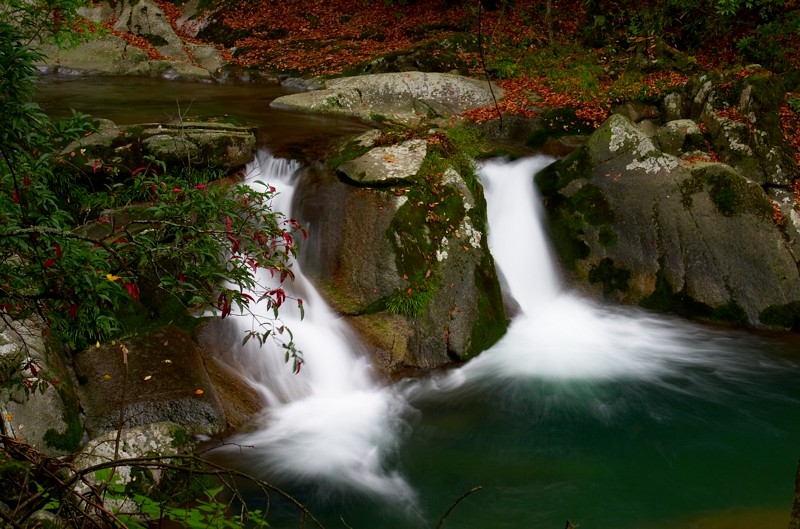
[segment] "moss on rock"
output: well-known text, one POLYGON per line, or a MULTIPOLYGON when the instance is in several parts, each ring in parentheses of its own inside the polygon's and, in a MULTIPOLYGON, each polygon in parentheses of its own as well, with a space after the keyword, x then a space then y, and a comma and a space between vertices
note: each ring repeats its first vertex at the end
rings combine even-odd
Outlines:
POLYGON ((759 315, 759 319, 762 324, 772 327, 800 331, 800 301, 794 301, 789 303, 772 305, 764 309, 759 315))
POLYGON ((590 283, 601 283, 603 287, 603 293, 604 297, 610 297, 615 290, 625 294, 629 289, 629 282, 631 275, 630 271, 616 266, 611 258, 603 258, 598 265, 594 266, 589 270, 588 279, 590 283))

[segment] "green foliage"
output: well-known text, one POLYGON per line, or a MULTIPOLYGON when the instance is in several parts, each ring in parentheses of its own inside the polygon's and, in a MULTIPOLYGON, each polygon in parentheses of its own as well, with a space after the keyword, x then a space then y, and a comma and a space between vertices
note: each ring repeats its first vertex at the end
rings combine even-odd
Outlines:
MULTIPOLYGON (((76 401, 65 399, 62 395, 62 400, 65 404, 65 410, 62 418, 67 427, 62 433, 52 428, 48 429, 45 433, 43 439, 46 445, 62 452, 69 453, 77 450, 80 446, 83 435, 83 425, 81 421, 79 410, 76 404, 71 406, 70 402, 74 403, 76 401)), ((59 386, 54 389, 61 395, 62 391, 59 386)))
POLYGON ((290 339, 277 338, 284 328, 278 321, 278 310, 287 297, 281 286, 259 284, 254 271, 265 268, 282 282, 293 277, 288 263, 297 250, 297 233, 306 234, 298 224, 269 208, 276 191, 266 184, 230 185, 209 182, 220 175, 190 171, 170 175, 158 160, 148 159, 124 183, 116 182, 101 191, 88 186, 89 179, 65 169, 63 148, 92 129, 92 122, 79 114, 63 120, 51 120, 32 100, 37 72, 34 63, 40 57, 28 44, 53 32, 56 43, 74 39, 75 31, 64 31, 74 23, 79 0, 54 0, 45 4, 13 0, 0 9, 0 225, 0 317, 5 321, 39 320, 57 340, 74 350, 138 330, 124 325, 122 309, 139 302, 157 307, 165 297, 176 301, 187 311, 201 312, 210 309, 221 318, 259 301, 272 311, 273 319, 261 321, 262 327, 252 334, 264 340, 270 337, 282 343, 297 367, 301 360, 290 339))
POLYGON ((556 45, 539 49, 521 59, 521 71, 543 73, 546 77, 550 87, 557 92, 576 94, 580 100, 591 100, 601 95, 601 88, 600 81, 608 77, 601 59, 601 53, 574 45, 556 45))
POLYGON ((406 291, 397 291, 385 300, 385 309, 389 312, 406 316, 413 317, 421 315, 427 307, 433 296, 434 289, 430 282, 425 282, 408 288, 406 291))
POLYGON ((746 61, 758 63, 774 71, 783 72, 791 69, 790 54, 794 51, 789 42, 790 37, 800 35, 800 13, 794 10, 775 17, 757 25, 754 30, 737 41, 737 48, 742 54, 746 61))

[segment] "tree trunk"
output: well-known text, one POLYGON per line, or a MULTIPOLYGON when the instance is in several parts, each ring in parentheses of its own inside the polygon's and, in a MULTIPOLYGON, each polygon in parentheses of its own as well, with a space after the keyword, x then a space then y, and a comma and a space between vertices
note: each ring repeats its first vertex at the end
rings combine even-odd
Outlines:
POLYGON ((800 464, 799 462, 796 478, 796 485, 794 498, 791 517, 789 525, 789 529, 800 529, 800 464))
POLYGON ((554 42, 554 25, 552 15, 552 0, 547 0, 546 6, 545 23, 547 27, 548 35, 548 42, 549 46, 553 46, 554 42))

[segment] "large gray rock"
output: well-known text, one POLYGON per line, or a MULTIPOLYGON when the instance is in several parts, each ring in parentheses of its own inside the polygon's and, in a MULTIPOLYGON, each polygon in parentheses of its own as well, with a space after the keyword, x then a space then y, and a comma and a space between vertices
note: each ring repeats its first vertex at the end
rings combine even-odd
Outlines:
POLYGON ((270 105, 278 108, 354 116, 370 121, 386 121, 417 122, 426 118, 457 115, 466 110, 493 104, 495 96, 499 100, 504 94, 501 88, 495 86, 491 89, 487 82, 452 74, 438 73, 405 72, 367 75, 355 77, 333 79, 326 82, 326 89, 278 97, 270 105))
POLYGON ((189 336, 175 327, 166 327, 160 330, 116 344, 108 344, 86 349, 76 356, 76 369, 85 382, 80 388, 80 395, 86 418, 86 428, 93 438, 106 431, 164 422, 178 424, 190 434, 215 434, 223 430, 226 424, 223 407, 207 372, 199 349, 189 336))
POLYGON ((656 143, 628 119, 614 114, 593 134, 586 146, 549 168, 537 178, 547 200, 552 232, 562 260, 573 278, 598 295, 629 303, 701 317, 762 325, 762 312, 770 306, 788 306, 800 300, 800 277, 797 260, 791 249, 794 243, 781 222, 775 222, 773 204, 764 190, 731 167, 694 152, 682 157, 662 152, 656 143))
POLYGON ((403 142, 399 144, 373 148, 360 157, 345 162, 338 166, 338 170, 354 182, 365 184, 397 184, 404 180, 409 180, 416 176, 427 153, 427 143, 423 140, 416 139, 403 142))
MULTIPOLYGON (((480 186, 470 187, 452 166, 439 173, 421 174, 419 165, 396 159, 394 163, 417 168, 414 174, 405 178, 380 178, 392 170, 377 164, 370 167, 354 185, 349 178, 347 184, 327 170, 311 171, 299 182, 296 201, 300 219, 309 229, 316 243, 303 246, 307 255, 305 271, 314 278, 324 294, 339 312, 343 313, 368 345, 383 368, 389 370, 407 367, 430 368, 470 358, 494 343, 504 332, 507 324, 498 280, 485 235, 485 203, 480 186)), ((360 158, 384 159, 387 150, 377 145, 360 158)), ((419 153, 408 152, 412 159, 419 153)))

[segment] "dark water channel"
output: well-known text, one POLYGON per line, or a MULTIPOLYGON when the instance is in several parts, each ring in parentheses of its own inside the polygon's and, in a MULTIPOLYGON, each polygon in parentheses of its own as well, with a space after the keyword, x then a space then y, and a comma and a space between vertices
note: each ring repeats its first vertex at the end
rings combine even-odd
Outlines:
MULTIPOLYGON (((380 529, 432 529, 454 501, 476 485, 483 488, 460 502, 441 527, 445 529, 562 529, 567 517, 584 529, 785 529, 788 524, 800 446, 800 341, 797 336, 758 335, 727 329, 708 328, 639 311, 593 306, 556 287, 546 307, 530 307, 530 317, 517 319, 504 341, 460 369, 424 380, 407 380, 386 388, 361 388, 322 433, 301 423, 322 421, 323 403, 307 416, 287 405, 271 414, 275 423, 286 410, 289 426, 301 432, 300 437, 280 437, 276 443, 283 465, 262 465, 259 459, 275 456, 255 451, 240 458, 242 468, 258 471, 304 501, 328 528, 380 529), (362 477, 328 476, 309 460, 315 452, 330 455, 366 440, 377 445, 378 471, 362 477), (365 436, 364 404, 371 399, 377 404, 391 402, 392 426, 365 436), (373 494, 358 481, 380 485, 381 491, 373 494), (337 445, 337 437, 353 440, 337 445)), ((273 111, 267 103, 282 92, 271 86, 221 86, 138 79, 60 79, 44 79, 39 97, 45 109, 55 114, 76 110, 124 123, 168 120, 189 107, 192 114, 230 114, 255 122, 261 129, 265 145, 271 149, 366 129, 353 121, 273 111)), ((292 508, 273 502, 271 527, 301 527, 292 508)), ((514 248, 513 260, 523 258, 516 241, 523 235, 517 221, 511 229, 503 229, 500 247, 514 248)), ((535 250, 530 257, 539 261, 543 252, 535 250)))

